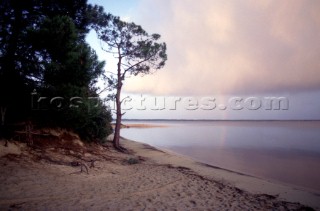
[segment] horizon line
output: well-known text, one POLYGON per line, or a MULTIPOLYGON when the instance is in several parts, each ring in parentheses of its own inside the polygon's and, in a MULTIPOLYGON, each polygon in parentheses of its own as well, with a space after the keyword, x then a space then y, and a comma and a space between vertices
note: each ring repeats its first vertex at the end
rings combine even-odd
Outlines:
POLYGON ((133 119, 130 118, 126 119, 122 119, 122 121, 320 121, 320 119, 147 119, 143 118, 139 119, 131 118, 133 119))

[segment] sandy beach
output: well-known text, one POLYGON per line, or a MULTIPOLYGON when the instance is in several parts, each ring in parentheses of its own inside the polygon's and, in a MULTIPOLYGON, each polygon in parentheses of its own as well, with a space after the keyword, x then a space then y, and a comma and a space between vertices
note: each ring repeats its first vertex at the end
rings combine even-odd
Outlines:
POLYGON ((11 141, 6 144, 4 140, 0 142, 0 164, 1 168, 0 181, 0 210, 306 210, 311 209, 319 210, 320 198, 319 194, 289 186, 275 183, 195 162, 191 159, 130 140, 120 140, 129 151, 127 154, 116 152, 109 143, 103 146, 95 144, 86 145, 79 141, 76 135, 67 135, 62 132, 55 137, 61 137, 54 141, 35 141, 33 146, 29 147, 23 143, 11 141))

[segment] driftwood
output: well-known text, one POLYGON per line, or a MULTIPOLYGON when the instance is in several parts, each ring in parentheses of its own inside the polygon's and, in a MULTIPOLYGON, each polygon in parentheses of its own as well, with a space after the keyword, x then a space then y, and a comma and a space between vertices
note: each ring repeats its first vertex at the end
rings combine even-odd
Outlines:
POLYGON ((89 172, 88 168, 86 164, 81 162, 71 162, 71 166, 77 167, 75 166, 80 166, 81 170, 80 168, 80 173, 85 172, 88 174, 89 174, 89 172))
POLYGON ((80 172, 87 172, 85 173, 89 174, 88 167, 85 165, 87 164, 81 163, 81 171, 80 172), (84 171, 84 170, 85 170, 86 171, 84 171))

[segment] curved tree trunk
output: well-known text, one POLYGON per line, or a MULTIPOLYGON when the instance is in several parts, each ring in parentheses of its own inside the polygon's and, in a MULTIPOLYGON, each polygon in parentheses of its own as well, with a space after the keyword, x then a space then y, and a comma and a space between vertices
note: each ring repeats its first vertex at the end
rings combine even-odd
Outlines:
POLYGON ((125 148, 121 147, 119 141, 120 143, 120 137, 121 121, 122 117, 121 108, 121 94, 122 84, 121 65, 121 60, 120 49, 119 51, 119 58, 117 74, 117 83, 116 102, 116 122, 114 134, 113 144, 115 148, 116 149, 122 152, 126 151, 125 150, 125 148))
POLYGON ((116 101, 116 123, 115 127, 113 143, 114 147, 118 150, 122 150, 121 149, 119 141, 120 137, 121 121, 122 114, 121 113, 121 108, 120 95, 120 91, 122 90, 117 90, 116 101))
POLYGON ((121 122, 122 118, 121 107, 120 95, 121 89, 117 91, 116 104, 116 122, 114 134, 113 143, 114 148, 121 152, 126 152, 126 148, 122 147, 120 144, 120 136, 121 122))

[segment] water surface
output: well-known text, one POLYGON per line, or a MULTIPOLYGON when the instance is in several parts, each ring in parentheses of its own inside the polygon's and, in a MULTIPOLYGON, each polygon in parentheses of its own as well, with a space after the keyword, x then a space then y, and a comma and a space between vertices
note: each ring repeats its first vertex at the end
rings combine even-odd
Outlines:
POLYGON ((154 121, 132 122, 130 121, 123 124, 138 123, 145 124, 165 125, 169 127, 137 128, 129 128, 121 130, 121 135, 126 138, 149 144, 157 147, 169 149, 173 151, 193 158, 199 161, 223 168, 262 178, 320 191, 320 121, 154 121))

